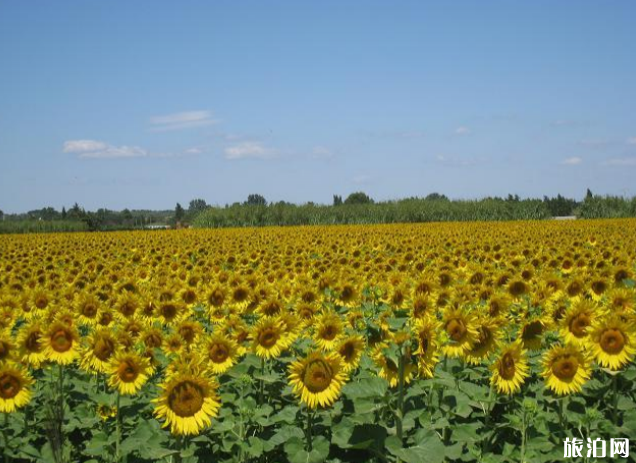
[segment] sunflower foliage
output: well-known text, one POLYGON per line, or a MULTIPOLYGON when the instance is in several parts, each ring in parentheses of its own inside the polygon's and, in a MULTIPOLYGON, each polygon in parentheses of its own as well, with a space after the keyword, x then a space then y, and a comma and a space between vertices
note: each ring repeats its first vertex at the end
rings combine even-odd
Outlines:
POLYGON ((165 231, 155 233, 61 234, 0 237, 0 436, 4 460, 18 462, 323 462, 549 462, 562 460, 564 438, 632 438, 636 423, 636 266, 636 224, 632 219, 566 222, 529 222, 165 231))

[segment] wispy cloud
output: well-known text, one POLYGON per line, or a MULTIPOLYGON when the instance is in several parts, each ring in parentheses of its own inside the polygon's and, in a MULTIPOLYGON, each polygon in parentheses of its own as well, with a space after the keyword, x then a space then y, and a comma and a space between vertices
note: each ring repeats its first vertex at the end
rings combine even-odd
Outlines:
POLYGON ((163 153, 151 152, 144 148, 137 146, 131 146, 127 145, 117 146, 102 141, 84 139, 80 140, 69 140, 63 143, 63 152, 67 153, 76 154, 79 159, 106 159, 151 157, 154 158, 168 158, 189 156, 199 154, 204 151, 197 147, 187 149, 181 152, 173 153, 163 153))
POLYGON ((230 160, 249 159, 270 159, 276 156, 276 151, 272 149, 268 148, 257 142, 249 141, 251 142, 243 142, 228 147, 224 150, 226 159, 230 160))
POLYGON ((310 159, 329 159, 333 157, 334 157, 334 152, 331 150, 325 147, 321 146, 316 146, 311 150, 310 155, 309 154, 310 159))
POLYGON ((456 128, 454 132, 457 135, 467 135, 471 133, 471 130, 467 127, 463 126, 459 126, 461 127, 456 128))
POLYGON ((583 146, 595 148, 603 148, 607 147, 612 144, 612 142, 606 139, 592 138, 588 139, 583 139, 578 142, 578 144, 583 146))
POLYGON ((575 157, 570 157, 563 160, 562 160, 560 164, 565 165, 577 165, 582 163, 583 159, 581 157, 573 156, 575 157))
POLYGON ((218 123, 218 120, 213 119, 210 111, 206 110, 198 110, 175 113, 162 116, 157 116, 150 118, 151 131, 156 132, 178 130, 198 127, 209 126, 218 123))
POLYGON ((101 141, 84 139, 82 140, 69 140, 64 143, 63 151, 66 153, 72 153, 77 154, 79 158, 123 158, 142 157, 149 156, 147 150, 137 146, 114 146, 101 141))
POLYGON ((425 137, 426 133, 422 130, 407 130, 403 131, 381 130, 373 131, 365 132, 365 135, 376 138, 403 139, 416 139, 425 137))
POLYGON ((104 142, 95 140, 89 140, 86 139, 82 140, 71 140, 64 142, 63 151, 66 153, 80 153, 100 151, 108 148, 108 144, 104 142))
POLYGON ((636 157, 625 157, 621 158, 615 158, 609 159, 601 163, 602 165, 609 166, 616 166, 629 167, 636 166, 636 157))
POLYGON ((436 160, 440 163, 445 165, 457 167, 465 167, 476 166, 481 164, 485 164, 486 160, 482 158, 461 158, 456 156, 452 156, 440 154, 436 156, 436 160))
POLYGON ((627 139, 627 144, 632 145, 636 145, 636 137, 631 137, 627 139))

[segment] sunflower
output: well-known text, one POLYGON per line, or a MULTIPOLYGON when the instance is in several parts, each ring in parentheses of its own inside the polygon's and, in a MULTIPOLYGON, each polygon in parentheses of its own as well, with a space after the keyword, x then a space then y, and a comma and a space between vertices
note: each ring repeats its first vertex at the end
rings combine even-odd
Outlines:
POLYGON ((14 344, 8 332, 6 334, 0 331, 0 362, 8 361, 14 359, 16 355, 16 349, 14 344))
POLYGON ((347 380, 347 376, 342 367, 341 357, 335 353, 310 352, 305 358, 294 361, 289 368, 289 381, 294 393, 310 408, 329 407, 338 399, 342 387, 347 380))
POLYGON ((51 325, 43 337, 42 341, 45 347, 46 355, 48 360, 55 362, 61 365, 68 365, 74 362, 79 355, 78 345, 79 343, 79 336, 75 328, 59 321, 55 321, 51 325))
POLYGON ((543 360, 543 370, 542 375, 545 379, 547 388, 559 395, 565 395, 581 391, 583 384, 590 378, 590 361, 588 356, 577 346, 570 344, 565 346, 555 345, 544 353, 543 360))
POLYGON ((87 337, 85 346, 82 349, 80 361, 80 367, 86 371, 97 373, 107 373, 109 369, 109 363, 112 357, 115 353, 118 345, 118 341, 112 331, 102 327, 87 337))
POLYGON ((18 364, 7 362, 0 362, 0 412, 5 413, 11 413, 24 406, 31 400, 31 394, 29 387, 34 383, 26 368, 18 364))
POLYGON ((33 368, 39 368, 47 359, 47 355, 42 341, 44 335, 41 326, 38 322, 31 322, 20 329, 17 336, 16 341, 19 351, 20 359, 21 357, 23 363, 33 368))
POLYGON ((188 373, 179 373, 166 378, 159 386, 162 391, 159 397, 153 400, 155 407, 154 414, 158 419, 165 420, 163 427, 169 427, 172 434, 177 435, 197 435, 203 429, 211 425, 211 419, 217 415, 220 408, 219 398, 216 393, 217 385, 215 381, 203 375, 196 375, 188 373))
POLYGON ((317 345, 323 350, 327 351, 335 349, 344 333, 344 325, 340 316, 336 312, 328 311, 319 316, 316 322, 316 329, 313 338, 317 345))
POLYGON ((148 359, 133 352, 117 353, 109 362, 108 371, 110 375, 109 382, 110 387, 117 389, 122 395, 131 395, 137 393, 146 382, 152 373, 152 369, 148 359))
POLYGON ((432 299, 428 293, 424 294, 421 293, 414 296, 412 302, 412 306, 410 310, 410 318, 415 320, 416 319, 420 319, 435 312, 435 307, 432 299))
POLYGON ((252 327, 251 336, 253 340, 252 345, 252 349, 255 354, 262 358, 273 358, 277 357, 289 346, 287 337, 285 335, 285 328, 282 322, 278 319, 274 317, 268 317, 260 320, 252 327))
POLYGON ((88 293, 82 293, 76 297, 75 308, 78 317, 77 319, 79 325, 90 326, 97 325, 100 308, 100 301, 95 295, 88 293))
POLYGON ((443 347, 444 354, 450 357, 462 357, 465 353, 471 349, 478 336, 478 332, 475 326, 475 320, 473 316, 464 310, 453 308, 449 308, 443 313, 442 323, 443 333, 446 343, 443 347))
POLYGON ((543 318, 535 316, 533 316, 523 322, 520 335, 524 349, 536 351, 540 349, 544 333, 546 332, 547 325, 543 318))
POLYGON ((363 337, 359 335, 351 335, 341 340, 335 351, 341 356, 343 371, 347 372, 347 373, 357 368, 365 348, 365 343, 363 337))
POLYGON ((477 339, 470 349, 465 352, 466 361, 470 364, 475 365, 479 365, 491 355, 497 348, 501 339, 500 322, 496 319, 490 319, 485 315, 479 318, 480 321, 476 324, 478 335, 477 339))
POLYGON ((239 357, 238 353, 239 349, 237 343, 229 337, 223 334, 213 334, 203 341, 202 350, 206 352, 208 361, 206 365, 212 374, 222 374, 235 364, 239 357))
POLYGON ((619 318, 615 316, 595 324, 591 330, 587 345, 597 363, 603 367, 613 370, 619 370, 630 362, 636 352, 635 333, 634 327, 627 324, 619 318))
MULTIPOLYGON (((373 360, 380 369, 378 373, 378 376, 388 381, 390 387, 393 388, 398 386, 399 382, 399 365, 385 354, 386 344, 376 346, 372 355, 373 360)), ((417 371, 418 366, 413 363, 411 359, 411 355, 404 355, 404 383, 409 384, 415 375, 417 371)))
POLYGON ((424 378, 428 378, 433 377, 435 367, 439 360, 439 336, 440 324, 434 317, 424 317, 416 320, 412 330, 417 343, 417 348, 414 353, 417 357, 418 369, 419 375, 424 378))
POLYGON ((516 341, 501 348, 499 356, 491 366, 492 375, 491 378, 491 384, 495 386, 499 393, 512 394, 520 391, 522 385, 529 374, 528 372, 529 368, 527 362, 525 352, 520 341, 516 341))
POLYGON ((560 333, 566 343, 570 343, 578 345, 584 344, 588 335, 587 329, 592 325, 595 318, 599 316, 600 312, 600 308, 597 304, 590 300, 582 299, 578 299, 567 309, 562 319, 560 333))

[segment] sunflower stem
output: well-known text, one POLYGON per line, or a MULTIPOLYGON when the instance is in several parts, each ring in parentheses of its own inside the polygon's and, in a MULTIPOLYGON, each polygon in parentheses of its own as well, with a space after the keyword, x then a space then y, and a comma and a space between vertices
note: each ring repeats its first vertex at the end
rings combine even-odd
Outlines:
POLYGON ((397 402, 396 425, 396 430, 397 436, 401 443, 403 443, 403 424, 402 420, 403 416, 404 386, 404 372, 405 368, 404 361, 404 354, 400 348, 400 355, 398 361, 398 395, 397 402))
POLYGON ((64 449, 65 439, 63 427, 65 418, 64 401, 64 369, 63 365, 58 363, 58 417, 59 421, 57 427, 58 429, 59 447, 59 461, 64 461, 64 449))
POLYGON ((116 408, 116 442, 115 457, 115 461, 118 463, 121 461, 121 452, 120 448, 121 444, 121 423, 120 402, 121 394, 119 390, 117 391, 116 408))
POLYGON ((7 434, 9 413, 5 411, 4 416, 4 423, 2 431, 4 448, 3 446, 3 461, 10 462, 11 460, 9 453, 10 448, 7 434))
POLYGON ((312 422, 313 420, 312 411, 308 406, 307 409, 307 427, 306 431, 307 449, 308 452, 311 452, 313 448, 312 429, 313 424, 312 422))
POLYGON ((618 392, 617 394, 618 388, 618 374, 612 375, 612 423, 616 426, 618 422, 618 392))
POLYGON ((265 358, 261 356, 261 372, 260 370, 261 376, 259 382, 260 382, 259 387, 259 405, 263 405, 264 401, 264 380, 263 378, 265 374, 265 358))

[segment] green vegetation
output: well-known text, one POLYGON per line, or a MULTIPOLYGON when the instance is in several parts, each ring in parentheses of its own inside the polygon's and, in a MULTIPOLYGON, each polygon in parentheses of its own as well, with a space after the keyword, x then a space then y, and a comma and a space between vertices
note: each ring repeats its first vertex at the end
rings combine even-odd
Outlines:
POLYGON ((610 218, 619 218, 636 217, 636 197, 630 199, 616 196, 596 196, 590 195, 582 202, 577 212, 578 217, 587 219, 610 218))
POLYGON ((366 200, 356 192, 354 201, 350 201, 351 196, 341 204, 335 206, 317 205, 311 203, 300 205, 281 202, 260 206, 245 204, 236 204, 224 207, 210 207, 196 217, 192 226, 203 228, 224 227, 337 224, 415 223, 423 222, 460 221, 538 220, 551 217, 549 209, 541 200, 533 199, 521 200, 517 198, 508 199, 494 198, 475 200, 421 199, 416 198, 394 201, 372 203, 370 198, 362 193, 368 202, 355 202, 366 200))

